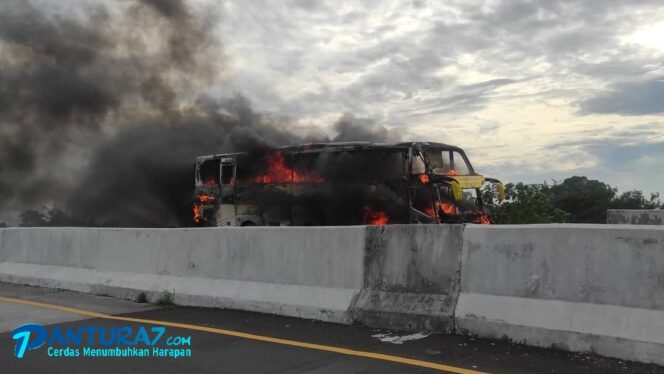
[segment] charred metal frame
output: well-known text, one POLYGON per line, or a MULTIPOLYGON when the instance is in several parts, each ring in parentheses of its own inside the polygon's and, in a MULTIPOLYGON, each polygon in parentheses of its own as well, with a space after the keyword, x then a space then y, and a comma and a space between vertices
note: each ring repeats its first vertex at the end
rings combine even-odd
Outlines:
MULTIPOLYGON (((470 175, 477 176, 464 151, 458 147, 440 143, 428 142, 408 142, 391 144, 385 143, 359 142, 346 142, 344 143, 316 143, 293 146, 285 146, 274 149, 288 156, 299 154, 371 150, 388 150, 401 151, 407 159, 403 159, 406 164, 404 179, 407 183, 409 212, 409 222, 414 223, 461 223, 467 218, 460 215, 448 215, 441 213, 436 203, 445 200, 449 200, 449 196, 441 196, 440 185, 450 185, 457 182, 457 177, 435 174, 426 150, 432 148, 450 150, 450 164, 454 169, 454 156, 455 152, 462 157, 470 175), (433 217, 413 207, 413 197, 414 189, 422 187, 428 185, 431 198, 431 207, 435 213, 433 217), (424 183, 419 179, 419 175, 413 172, 413 158, 419 158, 424 165, 424 173, 428 178, 428 183, 424 183)), ((237 178, 237 158, 248 155, 248 151, 234 153, 218 154, 198 157, 196 161, 195 190, 194 205, 198 204, 201 209, 214 212, 216 217, 216 211, 223 202, 224 196, 223 190, 226 185, 221 182, 225 179, 223 167, 233 163, 233 178, 237 178), (200 167, 203 163, 212 160, 219 160, 219 177, 216 185, 212 186, 205 185, 201 179, 200 167), (212 204, 205 204, 198 198, 202 194, 212 196, 212 204)), ((260 218, 246 216, 239 218, 247 221, 241 222, 235 222, 234 225, 243 225, 248 223, 254 225, 262 224, 260 218)), ((484 209, 480 188, 475 188, 476 192, 475 203, 479 212, 483 213, 484 209)), ((233 188, 233 204, 237 206, 237 189, 233 188)), ((497 179, 483 178, 483 182, 500 183, 497 179)), ((383 182, 387 187, 391 188, 387 183, 383 182)), ((201 214, 204 220, 205 215, 201 214)))

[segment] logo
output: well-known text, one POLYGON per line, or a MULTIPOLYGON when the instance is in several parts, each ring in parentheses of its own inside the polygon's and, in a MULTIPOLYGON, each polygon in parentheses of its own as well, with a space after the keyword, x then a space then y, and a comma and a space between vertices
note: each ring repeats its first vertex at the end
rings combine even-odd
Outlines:
POLYGON ((166 334, 166 328, 162 326, 137 327, 133 326, 87 326, 62 328, 55 326, 47 328, 37 323, 26 323, 16 328, 12 333, 12 337, 16 342, 14 350, 15 355, 18 359, 22 359, 27 351, 34 350, 46 345, 48 356, 60 358, 79 357, 169 357, 174 358, 191 357, 191 336, 171 336, 166 334))
POLYGON ((14 353, 17 358, 23 358, 25 351, 35 349, 40 347, 45 343, 47 335, 47 330, 42 326, 38 324, 28 323, 29 324, 24 324, 16 328, 13 332, 12 337, 16 342, 14 353))

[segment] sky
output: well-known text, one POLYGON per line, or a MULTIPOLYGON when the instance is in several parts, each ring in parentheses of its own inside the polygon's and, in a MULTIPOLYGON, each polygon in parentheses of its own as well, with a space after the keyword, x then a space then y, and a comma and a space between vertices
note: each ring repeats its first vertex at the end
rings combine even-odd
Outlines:
POLYGON ((261 112, 291 117, 306 131, 331 131, 331 125, 345 112, 386 127, 406 140, 434 141, 457 145, 465 149, 478 172, 507 181, 544 182, 581 174, 624 189, 664 192, 664 1, 589 0, 585 1, 424 1, 254 1, 228 0, 220 3, 218 35, 224 45, 226 64, 224 83, 210 89, 220 94, 241 93, 261 112))

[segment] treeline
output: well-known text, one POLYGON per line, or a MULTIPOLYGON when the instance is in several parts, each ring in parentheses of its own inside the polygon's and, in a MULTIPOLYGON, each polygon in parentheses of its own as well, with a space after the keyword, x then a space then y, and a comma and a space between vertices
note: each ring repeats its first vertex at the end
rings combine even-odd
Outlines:
POLYGON ((483 199, 494 222, 498 224, 560 223, 568 222, 573 223, 606 223, 607 209, 652 209, 663 208, 657 192, 647 197, 640 191, 635 190, 618 193, 618 189, 597 180, 592 180, 582 176, 573 176, 561 182, 544 183, 540 184, 509 183, 505 185, 505 199, 502 203, 498 202, 495 192, 488 185, 483 191, 483 199))

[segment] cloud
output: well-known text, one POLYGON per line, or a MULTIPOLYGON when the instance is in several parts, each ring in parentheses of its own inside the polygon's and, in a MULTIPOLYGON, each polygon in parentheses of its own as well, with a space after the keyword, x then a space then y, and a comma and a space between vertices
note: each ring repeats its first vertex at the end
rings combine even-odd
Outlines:
POLYGON ((657 168, 657 172, 664 170, 664 166, 659 162, 650 164, 648 160, 660 160, 664 159, 664 142, 657 142, 626 145, 611 142, 589 144, 585 146, 585 150, 601 159, 601 167, 618 171, 641 171, 640 168, 644 163, 657 168))
MULTIPOLYGON (((349 112, 388 128, 397 128, 407 136, 451 143, 476 151, 474 162, 484 166, 520 159, 518 166, 504 164, 497 175, 515 175, 526 180, 548 175, 559 177, 570 169, 591 175, 602 170, 603 176, 610 177, 598 162, 594 170, 591 164, 602 157, 585 148, 588 142, 607 140, 640 145, 662 127, 657 124, 636 129, 645 122, 629 112, 643 111, 645 101, 658 99, 652 96, 641 97, 636 110, 609 104, 627 118, 608 121, 596 116, 599 111, 585 112, 578 109, 596 109, 591 99, 614 95, 615 91, 662 73, 661 53, 623 40, 638 27, 660 20, 664 13, 664 4, 657 1, 590 0, 581 2, 564 0, 415 2, 407 3, 387 0, 379 3, 346 2, 341 6, 326 6, 324 12, 315 11, 302 13, 289 5, 259 17, 269 17, 273 25, 286 22, 285 30, 258 37, 236 28, 231 20, 227 27, 231 44, 269 47, 250 49, 251 56, 267 54, 269 58, 255 58, 258 69, 245 64, 240 74, 258 88, 238 87, 261 107, 280 113, 304 117, 334 132, 334 122, 339 113, 349 112), (570 150, 583 161, 577 165, 569 160, 570 150), (275 63, 285 56, 289 56, 289 64, 275 63)), ((644 180, 644 188, 660 188, 644 180)))
POLYGON ((664 141, 633 144, 623 144, 612 143, 587 145, 585 149, 589 154, 597 158, 599 162, 597 166, 593 168, 593 172, 603 177, 606 181, 619 186, 622 190, 633 189, 643 189, 647 192, 661 192, 664 185, 664 166, 661 161, 664 157, 664 141))
MULTIPOLYGON (((248 65, 241 66, 238 82, 255 86, 237 88, 257 103, 276 111, 296 110, 300 112, 283 114, 330 118, 330 112, 350 111, 363 115, 381 111, 387 119, 394 107, 401 113, 401 104, 442 101, 450 103, 449 113, 480 110, 487 105, 485 92, 468 92, 464 85, 506 77, 521 79, 542 75, 565 74, 560 84, 569 82, 575 86, 582 82, 595 89, 599 84, 589 81, 642 73, 642 67, 656 61, 655 56, 636 53, 635 47, 618 43, 619 37, 638 21, 647 21, 641 13, 656 15, 658 7, 656 1, 639 1, 632 4, 610 1, 610 7, 603 1, 594 0, 585 2, 536 0, 532 1, 453 1, 443 5, 432 2, 409 3, 390 1, 372 4, 351 1, 339 7, 326 3, 312 9, 302 8, 302 2, 287 2, 266 12, 263 3, 240 5, 231 0, 225 20, 229 44, 240 46, 250 59, 242 58, 248 65), (624 56, 633 56, 634 63, 624 56)), ((567 94, 582 93, 585 87, 573 87, 567 94)), ((547 90, 541 93, 548 96, 553 91, 547 90)))
MULTIPOLYGON (((230 49, 231 88, 249 97, 261 110, 305 119, 324 128, 332 135, 340 113, 351 113, 358 118, 371 118, 376 125, 396 129, 406 137, 453 143, 473 151, 474 162, 483 165, 502 165, 495 176, 515 176, 528 180, 566 172, 575 164, 567 162, 571 150, 576 157, 587 157, 578 173, 609 173, 600 162, 602 156, 590 144, 606 141, 636 145, 652 142, 663 122, 656 118, 645 121, 637 115, 660 115, 663 105, 656 77, 664 74, 661 62, 664 53, 625 40, 639 28, 662 20, 664 5, 660 0, 581 0, 482 0, 347 2, 320 1, 314 8, 302 1, 287 1, 271 7, 264 2, 227 1, 225 7, 223 27, 225 45, 230 49), (607 120, 602 113, 619 114, 619 118, 607 120), (504 164, 519 159, 518 165, 504 164), (597 162, 595 170, 589 161, 597 162)), ((643 188, 662 188, 644 180, 643 188)))
POLYGON ((485 175, 499 178, 505 182, 516 182, 537 183, 557 181, 576 175, 586 176, 592 179, 597 179, 616 187, 621 191, 636 189, 649 193, 654 192, 661 192, 664 184, 664 166, 661 162, 664 157, 664 142, 657 142, 642 144, 625 145, 613 140, 606 141, 588 140, 586 145, 581 143, 564 145, 543 149, 539 152, 547 156, 547 161, 542 163, 533 163, 523 159, 509 159, 491 164, 476 163, 475 168, 485 175), (573 164, 573 168, 565 167, 573 164))
POLYGON ((659 114, 664 112, 664 80, 647 80, 649 81, 620 83, 611 86, 611 91, 591 98, 580 103, 580 111, 584 114, 594 113, 607 114, 636 115, 659 114))
POLYGON ((460 85, 456 86, 451 90, 452 94, 445 96, 422 100, 418 102, 411 103, 403 112, 416 116, 441 114, 446 113, 469 113, 481 109, 491 98, 497 88, 519 82, 514 79, 502 78, 500 79, 494 79, 467 85, 460 85))

